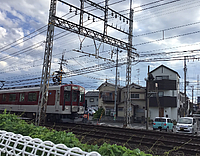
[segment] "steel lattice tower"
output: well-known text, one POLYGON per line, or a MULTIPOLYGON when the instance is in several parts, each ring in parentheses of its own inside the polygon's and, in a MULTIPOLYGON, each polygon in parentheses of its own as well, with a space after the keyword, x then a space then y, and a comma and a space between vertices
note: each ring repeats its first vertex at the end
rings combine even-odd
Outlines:
POLYGON ((56 8, 57 0, 51 0, 50 8, 49 12, 49 16, 47 33, 45 47, 44 59, 43 64, 41 81, 40 88, 38 104, 38 108, 36 114, 36 119, 35 123, 39 126, 41 123, 41 125, 45 123, 46 114, 46 110, 48 98, 48 92, 50 73, 51 66, 52 52, 53 46, 54 28, 54 24, 53 26, 54 21, 54 17, 56 13, 56 8))

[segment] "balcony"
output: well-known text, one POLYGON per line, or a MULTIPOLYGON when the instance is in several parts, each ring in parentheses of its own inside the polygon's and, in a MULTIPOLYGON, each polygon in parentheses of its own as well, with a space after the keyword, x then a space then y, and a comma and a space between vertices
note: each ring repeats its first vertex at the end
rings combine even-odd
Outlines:
POLYGON ((114 99, 115 95, 115 92, 114 91, 112 92, 103 92, 102 95, 102 99, 105 103, 105 101, 108 102, 113 102, 115 98, 114 99))
POLYGON ((176 90, 177 89, 176 84, 176 80, 169 80, 166 79, 162 80, 155 80, 153 81, 154 85, 156 82, 158 85, 158 90, 176 90))
MULTIPOLYGON (((160 107, 177 107, 177 98, 175 97, 166 96, 162 97, 159 97, 160 107)), ((155 97, 151 97, 149 100, 149 106, 152 107, 158 107, 157 98, 155 97)))

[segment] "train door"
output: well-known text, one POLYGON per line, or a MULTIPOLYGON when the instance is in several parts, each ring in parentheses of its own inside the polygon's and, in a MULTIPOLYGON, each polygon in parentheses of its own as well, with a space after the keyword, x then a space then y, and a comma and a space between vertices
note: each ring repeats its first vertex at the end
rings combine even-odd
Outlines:
POLYGON ((78 112, 79 111, 80 101, 80 91, 78 90, 73 90, 72 93, 72 101, 71 102, 72 112, 78 112))
POLYGON ((63 112, 65 110, 65 106, 67 106, 67 108, 70 104, 71 106, 71 99, 70 101, 71 97, 71 91, 65 90, 64 91, 64 98, 60 100, 63 100, 63 112))
POLYGON ((55 105, 55 110, 58 111, 59 111, 59 107, 60 95, 60 91, 58 90, 56 90, 56 94, 55 105))

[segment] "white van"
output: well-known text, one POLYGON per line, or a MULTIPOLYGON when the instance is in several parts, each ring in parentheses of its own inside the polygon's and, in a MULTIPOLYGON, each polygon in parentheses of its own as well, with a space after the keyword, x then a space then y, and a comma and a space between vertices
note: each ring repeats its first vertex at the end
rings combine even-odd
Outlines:
POLYGON ((176 132, 179 133, 191 133, 193 134, 198 132, 198 128, 196 119, 192 117, 182 117, 178 119, 176 127, 176 132))

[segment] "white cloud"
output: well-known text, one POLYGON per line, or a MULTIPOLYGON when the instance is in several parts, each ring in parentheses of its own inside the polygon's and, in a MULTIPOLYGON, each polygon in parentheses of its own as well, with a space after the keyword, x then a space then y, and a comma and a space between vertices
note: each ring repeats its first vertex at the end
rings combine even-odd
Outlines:
POLYGON ((6 36, 7 32, 6 34, 6 29, 2 27, 0 27, 0 33, 1 31, 0 35, 0 39, 6 36))

